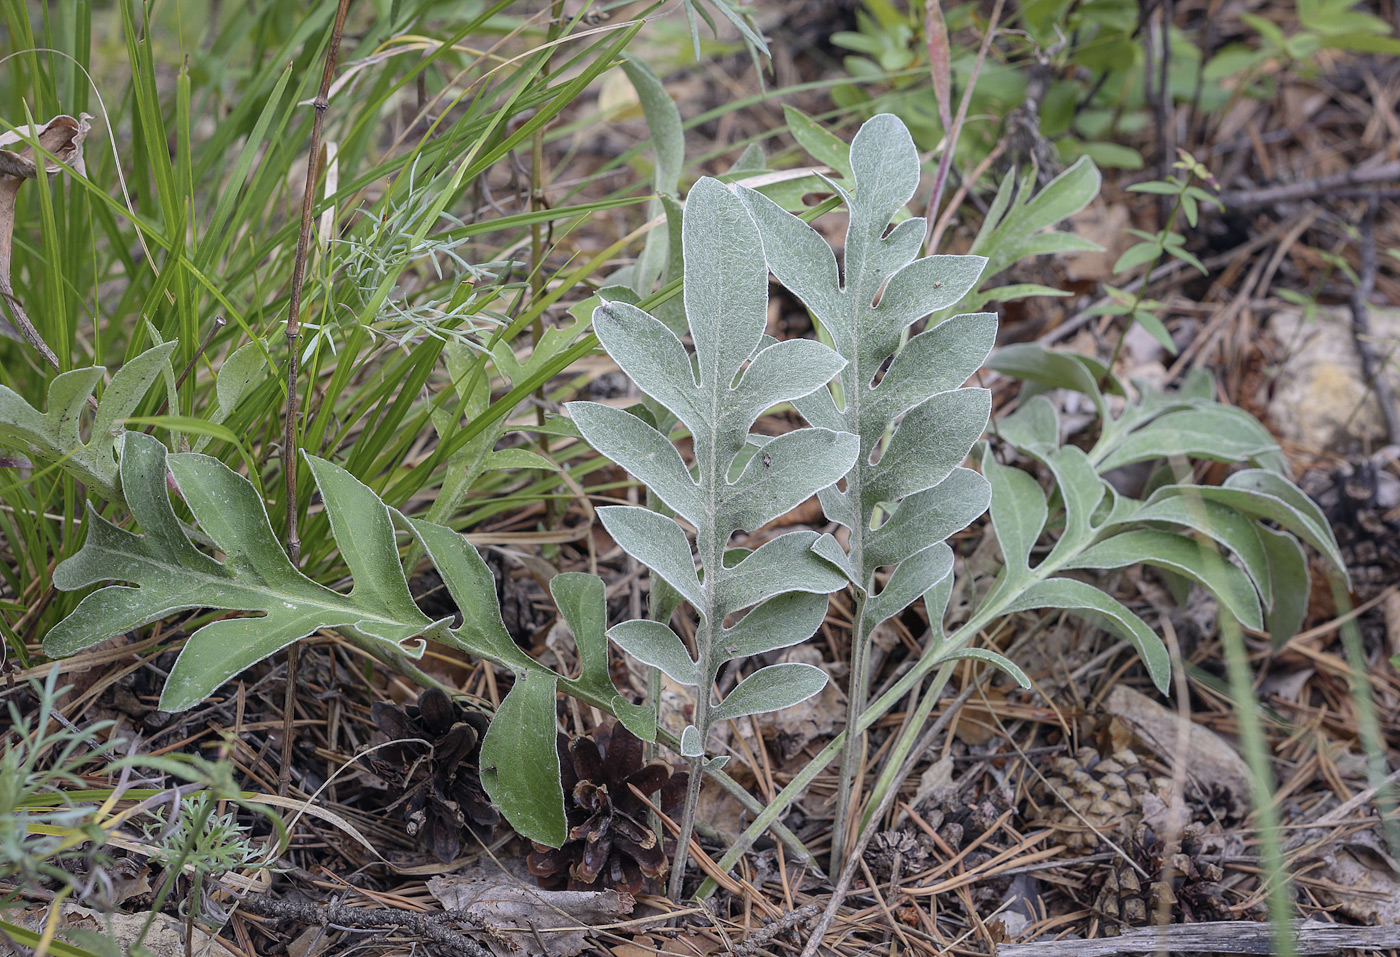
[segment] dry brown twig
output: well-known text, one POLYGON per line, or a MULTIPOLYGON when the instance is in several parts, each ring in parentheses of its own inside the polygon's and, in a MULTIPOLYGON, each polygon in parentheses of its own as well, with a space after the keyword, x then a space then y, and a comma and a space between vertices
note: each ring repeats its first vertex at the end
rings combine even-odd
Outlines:
MULTIPOLYGON (((328 108, 329 95, 350 0, 340 0, 326 53, 320 86, 313 104, 315 112, 308 156, 299 235, 290 288, 288 318, 285 333, 288 345, 287 398, 282 455, 285 483, 286 507, 286 549, 294 566, 299 563, 300 543, 297 527, 296 435, 299 340, 299 317, 313 220, 314 194, 325 114, 328 108)), ((279 795, 286 796, 290 783, 299 647, 295 641, 288 647, 286 680, 283 713, 283 749, 278 781, 279 795)))
POLYGON ((745 940, 732 949, 732 954, 736 957, 750 957, 758 953, 759 949, 781 933, 801 926, 818 914, 821 908, 817 902, 811 902, 788 912, 778 919, 774 920, 747 936, 745 940))
POLYGON ((1373 336, 1370 325, 1369 299, 1374 288, 1377 272, 1377 258, 1375 222, 1379 206, 1378 200, 1372 197, 1361 225, 1362 244, 1361 267, 1358 281, 1351 293, 1349 304, 1352 317, 1352 330, 1355 347, 1360 358, 1363 374, 1374 393, 1386 427, 1387 442, 1392 444, 1400 440, 1400 415, 1390 385, 1383 372, 1383 366, 1373 347, 1373 336))
MULTIPOLYGON (((1113 955, 1161 952, 1219 954, 1269 954, 1277 952, 1271 924, 1243 921, 1223 921, 1129 929, 1119 936, 1093 940, 1067 939, 1021 944, 1002 944, 997 951, 1000 957, 1109 957, 1113 955)), ((1400 946, 1400 928, 1388 926, 1347 926, 1316 921, 1294 921, 1291 932, 1295 954, 1330 954, 1348 950, 1383 950, 1400 946)))
POLYGON ((287 919, 306 926, 338 925, 343 927, 361 929, 399 929, 427 939, 442 948, 442 953, 470 957, 494 957, 489 950, 447 926, 447 922, 461 921, 463 916, 447 912, 439 914, 425 914, 382 908, 360 908, 338 903, 322 903, 273 900, 249 896, 239 900, 240 909, 259 916, 275 919, 287 919))
POLYGON ((1400 159, 1367 167, 1353 168, 1340 173, 1321 176, 1298 182, 1240 189, 1222 193, 1220 199, 1228 210, 1240 211, 1331 195, 1340 190, 1400 180, 1400 159))

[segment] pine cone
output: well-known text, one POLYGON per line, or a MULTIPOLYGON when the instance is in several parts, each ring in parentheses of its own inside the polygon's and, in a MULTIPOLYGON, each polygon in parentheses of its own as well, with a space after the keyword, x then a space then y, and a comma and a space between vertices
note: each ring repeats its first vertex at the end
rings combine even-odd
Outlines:
POLYGON ((1200 827, 1189 823, 1182 831, 1179 848, 1172 850, 1146 824, 1138 826, 1135 838, 1125 846, 1138 866, 1119 860, 1111 866, 1095 899, 1094 909, 1110 921, 1135 926, 1165 921, 1210 921, 1228 919, 1230 912, 1219 883, 1224 876, 1220 866, 1207 860, 1200 827), (1150 879, 1142 878, 1139 869, 1150 875, 1150 879))
POLYGON ((1045 805, 1040 822, 1053 828, 1056 838, 1073 850, 1092 850, 1101 843, 1097 831, 1116 841, 1131 836, 1142 819, 1142 797, 1155 791, 1164 793, 1170 786, 1164 779, 1151 778, 1132 750, 1123 750, 1104 760, 1093 747, 1082 747, 1071 757, 1057 757, 1044 773, 1045 781, 1036 797, 1045 805))
POLYGON ((908 830, 889 830, 875 834, 863 855, 874 879, 881 882, 889 881, 895 874, 897 861, 899 874, 906 875, 923 870, 929 855, 928 839, 921 834, 917 837, 908 830))
POLYGON ((433 688, 422 693, 417 704, 401 708, 385 701, 373 704, 370 715, 380 731, 395 743, 370 753, 366 760, 372 772, 403 793, 396 803, 401 803, 409 835, 424 834, 429 847, 442 863, 450 863, 461 850, 465 830, 485 840, 501 819, 482 786, 478 763, 481 740, 489 726, 489 716, 433 688))
POLYGON ((541 886, 552 889, 593 890, 611 887, 635 894, 641 890, 645 878, 658 878, 666 872, 669 850, 648 825, 648 807, 632 788, 647 796, 659 793, 660 808, 669 816, 678 816, 688 780, 687 772, 672 773, 670 766, 658 759, 643 765, 643 744, 620 724, 568 742, 562 734, 558 738, 569 833, 567 842, 559 849, 536 843, 526 862, 541 886))
POLYGON ((1182 831, 1179 848, 1168 854, 1169 849, 1161 839, 1144 826, 1141 843, 1159 870, 1160 878, 1170 878, 1170 892, 1178 904, 1182 915, 1187 921, 1212 921, 1226 919, 1231 915, 1220 884, 1224 876, 1222 867, 1208 859, 1202 828, 1196 824, 1188 824, 1182 831))
POLYGON ((1111 921, 1124 923, 1130 926, 1142 926, 1161 913, 1163 908, 1170 914, 1174 912, 1176 898, 1169 886, 1161 881, 1149 881, 1143 878, 1135 867, 1125 861, 1117 860, 1109 867, 1107 876, 1095 900, 1094 909, 1111 921))

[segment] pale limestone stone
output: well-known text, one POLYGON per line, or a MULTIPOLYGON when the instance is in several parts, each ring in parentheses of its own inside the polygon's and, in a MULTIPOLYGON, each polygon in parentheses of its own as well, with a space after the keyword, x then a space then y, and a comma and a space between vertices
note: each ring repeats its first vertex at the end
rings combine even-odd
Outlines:
MULTIPOLYGON (((1279 437, 1312 451, 1348 452, 1363 447, 1376 447, 1385 443, 1384 422, 1377 401, 1363 375, 1353 337, 1351 312, 1344 308, 1318 309, 1315 320, 1308 323, 1298 311, 1278 312, 1268 320, 1268 330, 1283 348, 1287 357, 1276 374, 1274 392, 1268 407, 1270 423, 1279 437)), ((1381 361, 1392 389, 1400 394, 1400 311, 1371 307, 1372 348, 1381 361)))

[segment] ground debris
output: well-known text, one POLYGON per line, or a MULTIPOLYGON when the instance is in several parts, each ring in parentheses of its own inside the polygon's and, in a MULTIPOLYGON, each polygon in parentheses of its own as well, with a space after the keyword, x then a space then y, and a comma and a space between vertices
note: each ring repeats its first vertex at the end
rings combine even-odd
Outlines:
POLYGON ((429 880, 428 887, 434 898, 446 908, 476 925, 478 934, 496 957, 511 957, 528 954, 569 957, 580 954, 586 946, 589 926, 614 922, 631 913, 634 903, 632 895, 614 890, 552 891, 532 888, 511 879, 489 879, 440 875, 429 880))

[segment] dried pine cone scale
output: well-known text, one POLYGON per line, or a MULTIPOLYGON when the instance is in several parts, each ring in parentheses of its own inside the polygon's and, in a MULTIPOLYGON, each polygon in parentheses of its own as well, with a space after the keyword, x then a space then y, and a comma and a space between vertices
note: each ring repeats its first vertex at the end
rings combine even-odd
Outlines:
POLYGON ((487 715, 433 688, 422 693, 417 703, 402 708, 386 701, 375 703, 370 716, 381 732, 393 743, 372 752, 367 759, 368 766, 377 775, 402 792, 394 804, 403 804, 409 835, 423 834, 430 849, 443 864, 454 860, 462 848, 465 831, 486 839, 501 819, 482 786, 478 761, 481 741, 490 723, 487 715))
POLYGON ((675 773, 661 760, 643 764, 643 747, 641 741, 620 725, 569 741, 559 736, 559 748, 569 830, 567 842, 558 850, 536 843, 526 862, 543 887, 583 889, 614 887, 634 894, 641 890, 646 878, 659 878, 667 868, 667 853, 657 835, 647 824, 648 806, 641 796, 658 795, 663 810, 673 814, 683 797, 687 774, 675 773))

